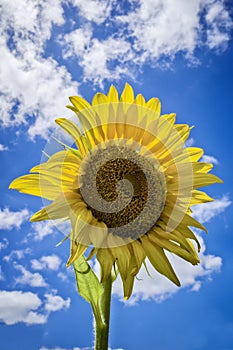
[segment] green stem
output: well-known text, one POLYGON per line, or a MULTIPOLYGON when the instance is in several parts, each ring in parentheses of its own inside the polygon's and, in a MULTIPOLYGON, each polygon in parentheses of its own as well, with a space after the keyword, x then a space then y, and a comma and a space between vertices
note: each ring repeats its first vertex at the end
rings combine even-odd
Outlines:
POLYGON ((100 323, 99 322, 95 322, 95 350, 108 350, 109 327, 110 313, 111 296, 112 286, 112 279, 111 274, 106 281, 102 283, 104 290, 102 295, 101 298, 100 304, 101 314, 104 322, 100 323))

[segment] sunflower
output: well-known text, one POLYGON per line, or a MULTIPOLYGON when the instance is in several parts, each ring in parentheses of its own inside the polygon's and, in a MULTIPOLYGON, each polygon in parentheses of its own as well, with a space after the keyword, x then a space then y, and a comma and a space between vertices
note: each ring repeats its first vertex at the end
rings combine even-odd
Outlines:
POLYGON ((78 96, 69 97, 73 106, 67 106, 77 115, 79 123, 63 118, 56 119, 56 123, 73 138, 74 144, 50 156, 47 161, 32 168, 30 174, 17 178, 11 183, 10 188, 25 193, 42 197, 52 202, 33 215, 30 221, 54 220, 61 219, 70 220, 72 227, 70 235, 70 256, 66 266, 71 264, 88 250, 90 259, 95 255, 101 266, 101 281, 105 281, 111 273, 113 267, 119 271, 123 283, 125 300, 129 298, 132 292, 135 277, 147 257, 155 269, 180 287, 180 283, 165 253, 173 253, 194 265, 200 262, 197 254, 200 250, 200 245, 190 226, 205 230, 203 226, 191 216, 191 206, 214 200, 197 188, 222 181, 216 176, 208 172, 212 169, 212 164, 199 161, 203 154, 203 149, 194 147, 186 147, 185 143, 189 136, 191 128, 185 124, 175 124, 176 114, 160 114, 161 107, 159 99, 153 98, 146 102, 140 93, 135 98, 133 89, 127 82, 119 99, 117 90, 112 84, 107 95, 97 92, 90 105, 85 99, 78 96))

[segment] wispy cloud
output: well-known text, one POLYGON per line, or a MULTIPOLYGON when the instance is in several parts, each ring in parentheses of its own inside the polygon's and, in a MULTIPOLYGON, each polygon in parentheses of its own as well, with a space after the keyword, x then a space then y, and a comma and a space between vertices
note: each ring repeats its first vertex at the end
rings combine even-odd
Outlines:
MULTIPOLYGON (((65 67, 60 67, 56 61, 52 58, 46 59, 36 57, 32 57, 29 63, 26 58, 22 58, 21 55, 15 56, 4 43, 2 43, 1 58, 1 63, 4 67, 0 76, 1 80, 0 87, 2 93, 0 97, 1 105, 4 109, 1 112, 1 120, 4 126, 8 126, 30 123, 29 130, 28 128, 29 137, 33 139, 35 136, 40 135, 45 138, 48 134, 50 128, 54 126, 54 118, 62 116, 69 116, 72 114, 64 107, 68 102, 68 96, 73 95, 77 93, 77 84, 72 81, 71 76, 67 71, 65 67), (31 124, 30 119, 35 120, 35 122, 31 124)), ((30 51, 31 44, 25 48, 30 51)))
POLYGON ((1 265, 0 268, 0 281, 6 280, 5 279, 4 274, 3 273, 1 265))
POLYGON ((13 1, 3 2, 1 9, 1 38, 0 42, 1 48, 1 65, 5 69, 1 69, 0 78, 0 87, 1 93, 0 100, 1 112, 0 114, 3 125, 8 126, 28 123, 30 118, 36 121, 30 125, 28 132, 30 137, 33 138, 37 135, 46 136, 50 127, 53 126, 53 119, 62 115, 70 115, 64 107, 67 103, 67 97, 76 93, 78 84, 72 81, 71 75, 64 66, 60 66, 56 60, 51 57, 44 59, 44 54, 46 42, 50 39, 52 31, 53 25, 60 26, 65 24, 62 3, 60 0, 50 0, 41 3, 31 0, 14 3, 13 1), (10 41, 11 45, 6 44, 10 41))
POLYGON ((19 229, 24 221, 26 221, 29 217, 29 212, 27 209, 23 209, 19 211, 12 211, 8 209, 10 208, 3 208, 5 209, 0 209, 0 230, 11 230, 14 228, 15 228, 19 229))
POLYGON ((41 3, 33 0, 16 2, 10 1, 3 1, 1 11, 0 41, 1 49, 1 63, 0 84, 0 118, 3 125, 8 126, 23 124, 28 125, 28 136, 33 139, 38 135, 46 138, 50 129, 54 127, 54 118, 62 116, 71 116, 71 112, 64 108, 68 101, 68 96, 77 94, 79 85, 83 82, 90 81, 101 87, 106 80, 117 80, 123 77, 136 78, 138 73, 142 70, 145 64, 155 65, 162 68, 169 67, 176 54, 181 54, 188 63, 197 61, 196 52, 199 47, 214 50, 224 50, 227 46, 230 36, 232 25, 232 20, 223 0, 192 0, 185 2, 181 0, 141 0, 137 2, 130 2, 126 8, 123 3, 112 0, 101 1, 97 0, 70 0, 65 6, 71 6, 78 19, 72 28, 72 19, 66 17, 63 6, 63 1, 57 0, 50 0, 41 3), (72 76, 67 68, 72 60, 77 63, 77 68, 82 72, 79 82, 74 82, 72 76), (47 52, 49 39, 60 51, 57 57, 47 52), (63 61, 67 66, 61 66, 59 55, 63 49, 63 61), (56 25, 56 32, 52 31, 56 25))
POLYGON ((51 235, 55 233, 54 228, 54 226, 49 222, 34 222, 36 223, 32 223, 32 229, 28 236, 33 238, 33 240, 38 241, 39 241, 43 240, 46 236, 51 235))
POLYGON ((31 260, 31 266, 33 270, 42 270, 47 269, 51 270, 56 271, 59 269, 61 263, 61 259, 57 255, 53 254, 54 255, 47 256, 43 256, 39 259, 35 259, 31 260))
POLYGON ((56 220, 58 221, 48 222, 33 222, 31 225, 31 230, 27 237, 31 238, 35 241, 41 241, 46 237, 52 235, 57 235, 58 239, 58 242, 64 238, 65 236, 69 234, 71 230, 71 226, 70 221, 67 221, 63 222, 56 220))
POLYGON ((223 49, 225 48, 230 37, 229 35, 230 33, 229 31, 232 27, 232 22, 228 13, 225 8, 224 1, 207 1, 207 9, 205 18, 207 26, 207 45, 212 49, 223 49))
POLYGON ((65 35, 63 43, 64 47, 64 58, 72 57, 78 59, 77 63, 82 67, 83 71, 84 80, 92 81, 97 85, 103 86, 103 80, 117 80, 121 77, 125 76, 133 78, 133 66, 129 70, 129 65, 134 61, 134 65, 138 59, 132 51, 130 43, 124 39, 111 37, 104 40, 100 40, 92 37, 92 32, 89 26, 87 29, 78 29, 66 35, 65 35), (121 62, 121 64, 117 64, 112 70, 110 66, 115 61, 121 62), (96 62, 98 62, 98 67, 96 66, 96 62))
POLYGON ((67 298, 65 301, 60 295, 48 294, 49 293, 45 294, 46 301, 45 304, 45 310, 49 312, 49 313, 52 312, 58 311, 62 309, 66 309, 70 307, 70 302, 71 302, 70 298, 67 298))
POLYGON ((106 21, 106 19, 110 17, 111 15, 111 11, 115 2, 114 0, 107 0, 103 1, 99 0, 89 0, 88 2, 85 0, 71 0, 72 5, 78 10, 81 16, 82 17, 91 22, 93 22, 99 25, 106 21))
POLYGON ((0 152, 3 151, 7 151, 8 149, 8 147, 1 144, 0 145, 0 152))
POLYGON ((194 138, 189 138, 186 142, 186 144, 185 142, 186 147, 190 147, 193 146, 195 141, 194 142, 194 138))
POLYGON ((0 251, 8 247, 9 243, 9 242, 6 238, 2 238, 4 239, 0 242, 0 251))
POLYGON ((207 155, 204 155, 201 159, 201 161, 214 164, 214 165, 218 165, 219 163, 219 162, 215 157, 207 155))
POLYGON ((187 2, 180 0, 175 2, 171 0, 141 0, 136 11, 132 11, 125 15, 119 16, 118 20, 124 23, 127 27, 131 36, 134 40, 134 47, 138 52, 142 51, 144 60, 148 58, 157 60, 163 56, 173 59, 178 52, 182 52, 186 54, 189 59, 193 55, 196 48, 207 45, 211 48, 218 47, 226 44, 230 39, 230 30, 232 26, 232 21, 223 1, 213 1, 191 0, 187 2), (220 39, 215 41, 212 45, 212 38, 217 32, 220 39), (207 31, 208 34, 205 40, 202 33, 207 31), (202 16, 205 23, 201 24, 200 17, 202 16), (172 31, 170 26, 172 22, 172 31))
POLYGON ((222 213, 228 207, 232 204, 232 203, 228 196, 227 195, 223 195, 221 199, 217 199, 213 202, 207 203, 200 205, 194 206, 192 207, 193 215, 197 220, 203 223, 208 222, 213 218, 218 215, 222 213))
POLYGON ((26 268, 21 265, 19 265, 15 264, 14 267, 21 272, 21 276, 17 277, 15 280, 16 284, 19 284, 28 285, 32 287, 46 287, 47 285, 43 277, 40 273, 32 273, 26 269, 26 268))
POLYGON ((15 259, 21 260, 25 257, 24 256, 31 253, 31 249, 29 248, 25 248, 27 249, 13 250, 11 251, 9 255, 4 256, 3 259, 4 261, 8 262, 15 259))
POLYGON ((171 0, 141 0, 126 9, 114 1, 109 1, 107 9, 103 12, 98 0, 93 0, 84 8, 84 1, 74 1, 73 4, 78 7, 82 16, 85 20, 85 27, 76 29, 65 35, 64 40, 64 59, 72 56, 77 58, 77 63, 83 70, 84 79, 94 81, 97 85, 102 84, 104 80, 114 80, 126 75, 130 77, 132 73, 137 75, 136 71, 140 70, 147 63, 161 67, 170 67, 172 61, 178 53, 183 54, 188 63, 198 62, 195 52, 197 48, 225 49, 230 38, 232 23, 230 15, 223 1, 201 0, 193 0, 186 2, 180 0, 175 2, 171 0), (103 22, 111 28, 110 35, 100 38, 96 33, 94 23, 100 26, 103 22), (99 17, 94 17, 95 12, 99 12, 99 17))

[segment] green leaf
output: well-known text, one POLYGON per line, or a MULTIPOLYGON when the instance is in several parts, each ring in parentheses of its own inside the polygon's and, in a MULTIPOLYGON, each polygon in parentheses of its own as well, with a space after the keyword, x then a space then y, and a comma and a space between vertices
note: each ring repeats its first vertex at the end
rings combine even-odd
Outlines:
POLYGON ((97 325, 98 323, 101 328, 104 324, 102 317, 101 312, 100 300, 104 290, 98 278, 89 265, 86 260, 84 256, 82 256, 74 262, 73 265, 76 277, 76 281, 79 294, 86 300, 91 304, 96 321, 97 325))

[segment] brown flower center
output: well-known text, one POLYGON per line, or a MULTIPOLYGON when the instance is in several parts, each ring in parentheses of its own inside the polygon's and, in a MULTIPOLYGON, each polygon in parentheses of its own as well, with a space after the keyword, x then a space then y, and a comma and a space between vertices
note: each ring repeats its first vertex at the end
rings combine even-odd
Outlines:
POLYGON ((112 233, 121 237, 129 237, 135 239, 146 233, 155 224, 162 212, 165 202, 166 195, 165 182, 162 174, 158 169, 158 165, 155 161, 151 161, 152 157, 143 157, 137 150, 133 149, 126 145, 119 145, 105 144, 105 146, 98 147, 86 156, 82 163, 79 181, 81 184, 80 191, 84 200, 95 218, 104 222, 112 233))

